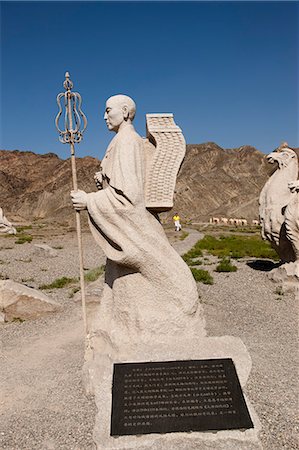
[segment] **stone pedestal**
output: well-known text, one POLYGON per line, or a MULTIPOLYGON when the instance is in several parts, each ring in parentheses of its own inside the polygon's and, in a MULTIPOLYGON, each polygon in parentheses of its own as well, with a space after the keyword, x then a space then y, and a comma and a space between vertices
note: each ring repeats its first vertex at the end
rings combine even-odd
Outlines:
POLYGON ((270 271, 268 275, 269 279, 277 283, 281 284, 283 290, 287 292, 288 291, 293 291, 297 292, 299 289, 299 261, 292 262, 286 263, 270 271))
POLYGON ((207 450, 253 450, 262 449, 258 436, 261 427, 258 417, 245 395, 245 399, 255 428, 243 431, 239 430, 226 430, 214 432, 199 432, 155 434, 147 434, 135 436, 128 436, 110 437, 113 365, 114 363, 156 361, 166 361, 195 359, 232 358, 243 390, 245 386, 252 366, 250 355, 240 339, 231 336, 215 337, 186 337, 176 336, 171 339, 163 338, 154 342, 135 342, 128 348, 113 355, 104 355, 94 350, 98 347, 96 336, 90 340, 91 347, 86 353, 86 360, 84 373, 87 391, 95 395, 95 400, 98 410, 94 432, 95 448, 99 450, 131 450, 135 449, 142 450, 190 450, 194 449, 207 450))

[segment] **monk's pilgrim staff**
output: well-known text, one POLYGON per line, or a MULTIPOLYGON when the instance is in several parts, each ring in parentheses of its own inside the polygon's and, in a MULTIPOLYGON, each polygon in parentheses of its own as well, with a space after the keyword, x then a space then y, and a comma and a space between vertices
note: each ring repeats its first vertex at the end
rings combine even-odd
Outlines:
MULTIPOLYGON (((57 102, 59 110, 55 120, 56 127, 59 133, 59 140, 63 143, 70 143, 73 187, 74 192, 78 190, 74 143, 80 143, 87 125, 87 119, 81 109, 82 100, 80 94, 76 92, 72 92, 73 84, 67 71, 63 85, 65 89, 65 93, 59 93, 57 97, 57 102), (65 110, 64 123, 65 129, 61 130, 59 127, 59 120, 62 114, 62 110, 61 101, 63 97, 65 110)), ((80 211, 76 211, 76 225, 79 251, 80 271, 80 280, 82 304, 84 326, 86 337, 88 332, 87 329, 86 308, 83 261, 82 239, 80 217, 80 211)))

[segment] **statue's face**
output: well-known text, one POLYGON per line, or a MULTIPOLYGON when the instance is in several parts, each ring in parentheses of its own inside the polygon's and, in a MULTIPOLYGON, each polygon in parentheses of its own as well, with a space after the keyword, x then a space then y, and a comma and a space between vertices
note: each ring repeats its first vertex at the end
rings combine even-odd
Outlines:
POLYGON ((125 113, 124 107, 122 103, 116 98, 109 98, 106 103, 106 107, 104 117, 104 119, 109 130, 117 132, 122 122, 124 121, 125 113))
POLYGON ((291 160, 296 156, 294 151, 288 148, 286 148, 279 151, 275 151, 266 156, 269 163, 273 164, 277 161, 279 168, 286 167, 287 167, 291 160))

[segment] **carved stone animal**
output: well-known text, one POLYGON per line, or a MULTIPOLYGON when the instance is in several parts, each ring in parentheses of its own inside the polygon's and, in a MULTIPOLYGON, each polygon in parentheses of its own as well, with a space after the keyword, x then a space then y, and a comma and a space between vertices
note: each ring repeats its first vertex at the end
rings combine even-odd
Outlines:
POLYGON ((291 200, 288 205, 285 211, 285 225, 287 237, 291 243, 295 255, 295 259, 299 266, 299 180, 289 183, 289 189, 293 194, 291 200))
MULTIPOLYGON (((286 229, 285 217, 286 209, 296 194, 289 188, 288 183, 298 179, 298 157, 295 151, 284 144, 275 151, 271 153, 267 156, 268 162, 272 164, 277 163, 277 168, 265 185, 261 192, 259 201, 260 205, 259 209, 260 221, 262 228, 261 232, 264 239, 269 241, 278 254, 282 262, 288 262, 295 261, 296 257, 291 243, 287 235, 291 231, 286 229)), ((291 223, 293 219, 289 218, 287 223, 291 223)), ((288 218, 292 214, 288 212, 288 218)))

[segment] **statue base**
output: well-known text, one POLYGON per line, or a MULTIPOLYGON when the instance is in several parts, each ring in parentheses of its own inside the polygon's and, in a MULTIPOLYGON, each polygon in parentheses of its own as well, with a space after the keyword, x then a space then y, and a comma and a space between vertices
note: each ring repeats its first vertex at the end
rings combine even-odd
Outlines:
POLYGON ((299 292, 299 261, 295 261, 297 262, 292 262, 286 263, 274 269, 269 272, 268 276, 270 280, 274 281, 275 283, 279 283, 282 285, 282 289, 287 292, 288 291, 292 291, 299 292))
POLYGON ((84 376, 87 393, 94 395, 98 411, 94 431, 95 449, 100 450, 168 450, 172 449, 181 450, 199 449, 206 450, 254 450, 263 449, 259 440, 260 423, 256 413, 245 396, 245 399, 254 427, 246 430, 229 430, 198 432, 180 432, 160 434, 152 434, 116 436, 110 436, 110 424, 111 420, 113 365, 115 363, 158 361, 191 360, 221 358, 232 358, 235 365, 242 389, 245 387, 252 365, 250 356, 245 346, 241 340, 232 336, 214 337, 185 337, 179 335, 170 339, 164 336, 160 339, 158 335, 154 342, 136 342, 124 351, 120 350, 112 355, 108 353, 104 354, 97 350, 97 338, 91 339, 89 348, 86 352, 86 360, 84 368, 84 376))

